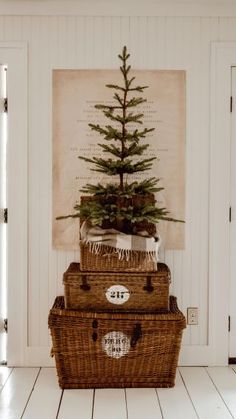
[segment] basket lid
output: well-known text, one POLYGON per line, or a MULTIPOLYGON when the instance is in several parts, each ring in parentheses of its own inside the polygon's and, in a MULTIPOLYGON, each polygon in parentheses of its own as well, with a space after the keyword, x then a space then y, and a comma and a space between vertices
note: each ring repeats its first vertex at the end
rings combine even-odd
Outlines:
POLYGON ((54 304, 49 314, 49 325, 51 320, 56 317, 62 317, 67 319, 72 318, 88 319, 115 320, 131 320, 146 322, 158 321, 171 322, 175 322, 182 329, 186 327, 186 321, 184 316, 182 312, 178 309, 177 302, 177 298, 173 296, 170 296, 170 310, 166 313, 146 313, 148 314, 137 312, 105 312, 85 311, 71 310, 65 309, 64 298, 63 296, 58 296, 55 300, 54 304))

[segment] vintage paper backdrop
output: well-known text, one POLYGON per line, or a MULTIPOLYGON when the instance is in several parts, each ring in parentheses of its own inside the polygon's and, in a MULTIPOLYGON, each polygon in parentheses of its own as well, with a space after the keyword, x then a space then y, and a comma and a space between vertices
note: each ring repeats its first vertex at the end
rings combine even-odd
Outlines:
MULTIPOLYGON (((68 250, 79 248, 79 219, 72 219, 57 221, 55 217, 74 213, 73 206, 80 198, 79 189, 87 183, 105 182, 108 177, 89 170, 89 164, 79 159, 77 155, 86 156, 101 156, 101 151, 97 143, 105 143, 103 137, 92 131, 88 126, 90 122, 102 124, 111 123, 104 117, 102 112, 94 108, 95 103, 111 103, 114 90, 104 86, 108 84, 122 83, 120 71, 116 70, 53 70, 53 244, 54 248, 68 250)), ((146 152, 147 156, 158 156, 151 171, 137 174, 136 178, 146 178, 152 176, 161 178, 160 184, 166 189, 156 196, 159 205, 164 206, 169 210, 172 217, 180 219, 185 219, 185 71, 179 70, 139 70, 131 72, 136 78, 137 85, 149 85, 142 96, 148 101, 135 109, 144 113, 143 127, 156 127, 155 131, 149 134, 143 141, 149 142, 150 146, 146 152)), ((184 223, 161 222, 158 226, 163 242, 163 246, 167 249, 184 249, 184 223)))

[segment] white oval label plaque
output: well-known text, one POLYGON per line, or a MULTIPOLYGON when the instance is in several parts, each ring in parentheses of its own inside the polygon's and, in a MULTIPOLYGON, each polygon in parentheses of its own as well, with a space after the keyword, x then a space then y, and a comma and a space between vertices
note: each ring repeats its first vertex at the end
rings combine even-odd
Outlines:
POLYGON ((127 335, 126 336, 123 332, 117 331, 113 331, 108 333, 102 338, 102 347, 103 349, 109 357, 118 358, 119 358, 125 355, 129 352, 130 348, 130 340, 127 335))
POLYGON ((117 304, 118 305, 123 304, 128 301, 129 297, 130 297, 130 293, 129 289, 122 285, 113 285, 107 289, 105 294, 108 301, 113 304, 117 304))

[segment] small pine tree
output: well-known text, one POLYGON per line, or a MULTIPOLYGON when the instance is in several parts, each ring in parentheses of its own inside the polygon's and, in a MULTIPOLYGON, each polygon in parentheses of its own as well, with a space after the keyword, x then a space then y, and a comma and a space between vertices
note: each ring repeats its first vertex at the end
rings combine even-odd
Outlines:
POLYGON ((88 220, 92 225, 109 226, 114 226, 120 230, 129 233, 133 233, 138 223, 157 223, 161 220, 174 221, 180 221, 169 217, 166 208, 157 207, 153 194, 164 189, 157 186, 159 179, 152 177, 142 181, 128 181, 128 175, 150 170, 156 157, 144 158, 133 161, 133 157, 142 156, 150 144, 141 144, 141 140, 145 139, 146 135, 154 130, 154 128, 132 128, 136 125, 142 125, 143 113, 135 112, 136 107, 147 101, 143 97, 134 97, 134 93, 142 93, 149 86, 140 86, 134 85, 135 77, 129 77, 131 66, 126 63, 130 56, 125 46, 121 55, 117 55, 122 62, 120 69, 123 79, 123 85, 109 84, 105 86, 115 91, 113 97, 115 105, 96 104, 95 108, 101 110, 110 123, 102 127, 98 124, 89 124, 90 128, 104 138, 105 144, 98 143, 104 153, 104 157, 94 157, 90 158, 79 156, 79 158, 91 164, 91 170, 102 173, 112 177, 118 177, 119 181, 109 182, 105 185, 100 183, 86 185, 81 189, 82 193, 90 194, 94 198, 82 200, 74 206, 75 214, 57 218, 79 217, 88 220), (107 153, 112 157, 106 157, 107 153))

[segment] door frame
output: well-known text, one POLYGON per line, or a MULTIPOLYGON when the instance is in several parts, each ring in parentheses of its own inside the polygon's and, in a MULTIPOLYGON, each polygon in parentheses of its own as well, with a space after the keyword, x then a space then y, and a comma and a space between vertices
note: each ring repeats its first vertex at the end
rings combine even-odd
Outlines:
MULTIPOLYGON (((217 42, 212 44, 211 53, 211 59, 210 144, 210 179, 209 210, 209 292, 208 345, 182 347, 180 359, 180 364, 185 365, 219 365, 228 365, 228 323, 229 291, 229 222, 228 218, 230 191, 230 121, 229 102, 231 91, 231 66, 236 66, 236 42, 217 42)), ((0 61, 5 57, 9 58, 13 66, 17 64, 17 73, 14 78, 8 69, 9 124, 8 185, 8 202, 9 214, 8 237, 8 315, 9 323, 8 346, 8 365, 26 365, 28 356, 27 327, 28 246, 28 143, 27 108, 28 104, 27 85, 27 44, 19 42, 0 42, 0 61), (15 101, 20 100, 15 106, 11 99, 14 91, 15 101)))
POLYGON ((7 239, 8 243, 7 260, 7 277, 8 325, 7 356, 8 365, 24 365, 24 358, 25 348, 27 344, 27 292, 28 270, 28 187, 27 182, 28 160, 28 141, 27 108, 28 97, 27 90, 28 79, 27 70, 27 44, 20 42, 0 42, 0 62, 8 65, 7 75, 8 87, 8 135, 7 158, 7 198, 8 214, 7 239))
POLYGON ((233 163, 234 158, 234 154, 236 150, 236 144, 235 140, 236 130, 236 111, 235 107, 236 89, 236 66, 231 66, 231 92, 232 100, 231 102, 233 106, 231 106, 231 132, 230 155, 231 158, 230 169, 230 219, 231 217, 231 208, 232 210, 232 218, 230 221, 230 282, 229 307, 230 325, 232 325, 229 335, 229 363, 236 363, 236 331, 235 327, 236 321, 235 297, 236 287, 236 282, 233 280, 236 267, 234 255, 236 248, 236 243, 234 244, 236 238, 235 235, 236 231, 235 216, 235 192, 233 192, 236 185, 235 173, 236 174, 233 163))
POLYGON ((230 234, 229 216, 230 198, 230 152, 231 130, 230 98, 231 94, 231 67, 236 65, 236 42, 212 42, 211 47, 210 94, 210 139, 209 154, 210 158, 209 183, 209 271, 208 294, 208 345, 185 346, 181 348, 180 365, 228 365, 229 344, 228 327, 229 305, 230 270, 230 256, 229 252, 230 234))
POLYGON ((236 42, 216 42, 212 44, 211 55, 211 122, 210 126, 211 130, 210 139, 210 178, 209 245, 209 338, 215 347, 214 362, 215 365, 228 365, 228 360, 229 349, 228 328, 230 276, 230 227, 229 218, 230 196, 230 159, 231 125, 230 103, 231 91, 231 67, 236 65, 236 42))

